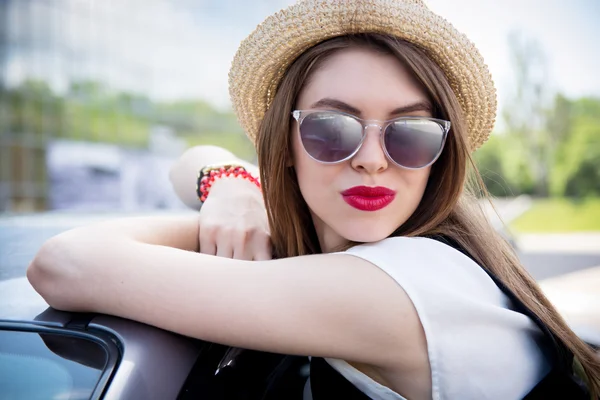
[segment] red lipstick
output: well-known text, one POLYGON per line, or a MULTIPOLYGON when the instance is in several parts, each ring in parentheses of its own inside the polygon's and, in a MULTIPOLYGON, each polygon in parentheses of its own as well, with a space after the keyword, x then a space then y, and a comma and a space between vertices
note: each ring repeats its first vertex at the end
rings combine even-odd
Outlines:
POLYGON ((341 192, 344 201, 354 208, 364 211, 377 211, 389 205, 395 199, 396 192, 390 189, 383 187, 378 187, 356 186, 341 192))

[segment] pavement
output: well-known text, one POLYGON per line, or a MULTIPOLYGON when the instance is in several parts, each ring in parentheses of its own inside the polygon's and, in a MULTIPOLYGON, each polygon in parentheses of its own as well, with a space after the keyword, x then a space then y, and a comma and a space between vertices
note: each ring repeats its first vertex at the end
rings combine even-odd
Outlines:
POLYGON ((600 343, 600 264, 599 266, 590 268, 551 278, 540 281, 540 286, 545 294, 570 326, 578 333, 581 338, 591 343, 600 343))
POLYGON ((556 252, 574 254, 600 254, 600 232, 577 232, 579 233, 537 234, 521 234, 515 237, 517 247, 524 252, 556 252))
POLYGON ((528 210, 532 204, 532 199, 527 196, 520 196, 512 199, 493 199, 493 205, 486 201, 481 202, 484 211, 494 227, 505 234, 514 243, 521 262, 539 283, 544 293, 579 336, 591 343, 600 343, 600 232, 554 233, 550 234, 536 233, 514 235, 505 228, 513 220, 528 210))
POLYGON ((538 281, 544 293, 565 319, 569 326, 574 329, 581 338, 591 343, 600 343, 600 232, 580 232, 576 233, 522 234, 515 237, 515 242, 522 262, 538 281))
POLYGON ((524 234, 513 237, 515 247, 522 263, 537 280, 541 280, 556 276, 567 274, 584 269, 600 266, 600 232, 589 232, 587 233, 541 234, 524 234))

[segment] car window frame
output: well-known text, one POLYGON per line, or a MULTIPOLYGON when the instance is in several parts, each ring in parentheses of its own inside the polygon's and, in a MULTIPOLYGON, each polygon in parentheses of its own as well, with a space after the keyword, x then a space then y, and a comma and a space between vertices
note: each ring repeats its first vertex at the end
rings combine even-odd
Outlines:
POLYGON ((98 400, 102 399, 103 395, 110 385, 110 382, 118 369, 122 356, 122 347, 118 339, 105 332, 76 330, 62 327, 52 326, 44 324, 28 322, 4 321, 0 321, 0 331, 27 332, 38 334, 50 334, 75 337, 75 338, 89 340, 103 347, 107 353, 107 361, 91 394, 88 400, 98 400))

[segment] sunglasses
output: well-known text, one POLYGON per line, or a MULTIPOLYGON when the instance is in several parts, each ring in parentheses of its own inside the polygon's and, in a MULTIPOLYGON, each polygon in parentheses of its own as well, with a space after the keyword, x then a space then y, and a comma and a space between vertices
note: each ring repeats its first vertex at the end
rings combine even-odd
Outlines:
POLYGON ((379 128, 382 147, 387 157, 395 164, 403 168, 412 169, 420 169, 432 165, 441 154, 451 123, 445 120, 423 117, 401 117, 386 121, 364 120, 349 114, 335 111, 313 110, 294 110, 291 115, 298 121, 301 142, 307 154, 316 161, 330 164, 342 162, 351 158, 357 153, 364 141, 367 127, 375 126, 379 128))

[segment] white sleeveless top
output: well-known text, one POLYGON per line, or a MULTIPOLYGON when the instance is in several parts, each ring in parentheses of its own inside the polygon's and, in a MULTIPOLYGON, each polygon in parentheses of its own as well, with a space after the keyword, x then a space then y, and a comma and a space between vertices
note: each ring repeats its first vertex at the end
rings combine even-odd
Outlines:
MULTIPOLYGON (((500 399, 504 400, 521 399, 550 371, 550 363, 544 351, 543 334, 531 319, 513 309, 511 302, 478 264, 457 250, 433 239, 421 238, 393 237, 379 242, 356 246, 345 252, 366 260, 383 270, 399 284, 408 295, 416 308, 426 336, 432 380, 432 396, 434 400, 500 399)), ((329 364, 365 394, 374 399, 391 400, 405 400, 401 395, 380 384, 342 360, 327 358, 329 364)))

